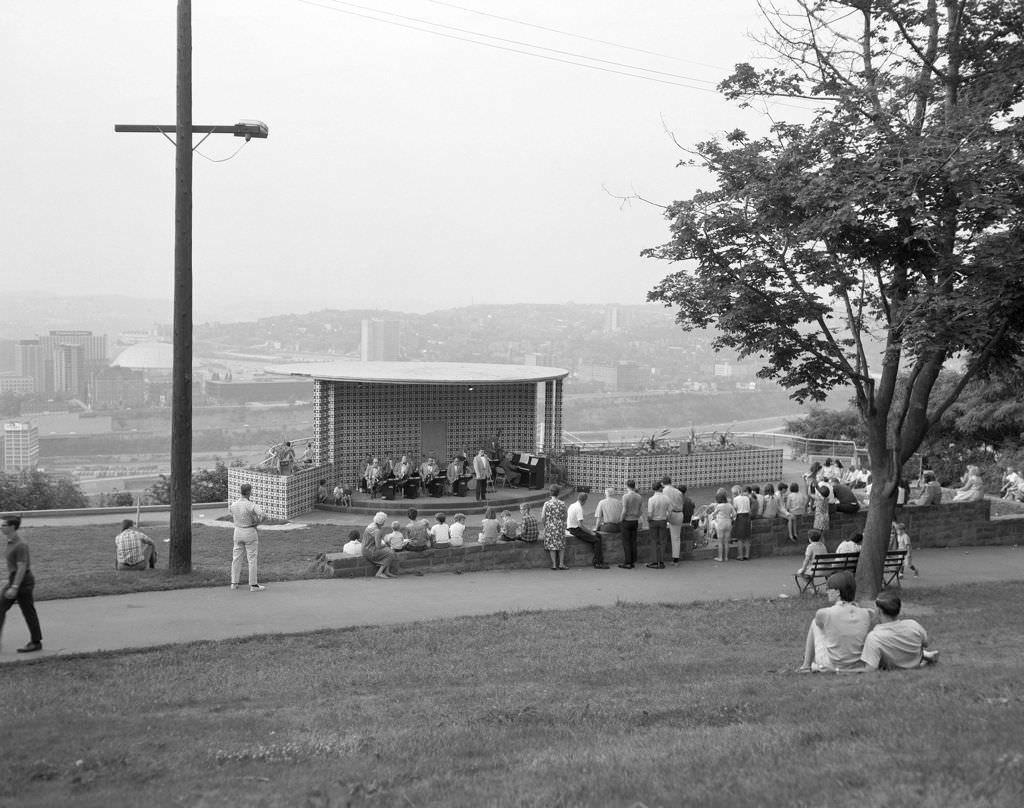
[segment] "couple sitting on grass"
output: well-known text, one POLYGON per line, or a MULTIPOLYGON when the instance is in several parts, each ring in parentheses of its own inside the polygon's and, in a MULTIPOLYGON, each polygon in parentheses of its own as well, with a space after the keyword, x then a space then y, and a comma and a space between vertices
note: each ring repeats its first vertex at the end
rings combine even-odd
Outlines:
POLYGON ((902 604, 899 594, 892 590, 883 590, 876 599, 877 614, 854 603, 856 583, 852 572, 839 572, 827 579, 827 592, 832 605, 818 610, 807 633, 803 663, 798 672, 870 672, 882 669, 907 669, 920 667, 937 661, 938 651, 927 651, 927 633, 916 620, 899 618, 902 604))

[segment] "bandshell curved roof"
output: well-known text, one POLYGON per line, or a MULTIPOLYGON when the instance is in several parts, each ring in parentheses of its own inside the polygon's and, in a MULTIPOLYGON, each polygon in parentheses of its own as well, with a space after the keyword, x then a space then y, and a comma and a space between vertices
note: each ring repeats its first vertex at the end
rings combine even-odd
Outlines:
POLYGON ((272 366, 265 368, 268 373, 309 377, 322 380, 370 383, 411 384, 471 384, 475 385, 543 382, 566 377, 570 371, 560 368, 528 365, 443 362, 397 362, 380 361, 374 362, 345 361, 326 363, 306 363, 272 366))

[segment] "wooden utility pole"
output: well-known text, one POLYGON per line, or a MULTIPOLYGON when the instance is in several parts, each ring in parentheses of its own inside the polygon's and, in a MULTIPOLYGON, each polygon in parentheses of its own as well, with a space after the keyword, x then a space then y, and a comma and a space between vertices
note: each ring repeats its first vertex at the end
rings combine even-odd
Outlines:
POLYGON ((191 572, 192 384, 193 333, 192 208, 193 151, 192 134, 204 134, 201 143, 212 134, 229 134, 247 139, 269 137, 266 123, 254 120, 244 120, 232 125, 192 126, 192 67, 191 0, 177 0, 177 20, 176 121, 174 126, 150 124, 116 124, 115 132, 159 133, 165 136, 173 128, 175 132, 175 206, 172 407, 171 429, 170 536, 169 567, 172 573, 183 574, 191 572))
POLYGON ((172 395, 170 511, 170 540, 169 567, 172 573, 185 574, 191 572, 192 387, 193 320, 192 305, 192 65, 191 0, 177 0, 177 39, 175 169, 175 214, 172 395))

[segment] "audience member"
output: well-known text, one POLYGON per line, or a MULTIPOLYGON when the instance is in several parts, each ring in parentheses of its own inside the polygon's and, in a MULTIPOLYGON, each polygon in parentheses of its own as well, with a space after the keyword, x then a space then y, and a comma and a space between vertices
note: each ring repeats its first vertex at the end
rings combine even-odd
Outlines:
POLYGON ((615 488, 606 488, 604 498, 598 504, 595 510, 595 524, 597 532, 620 533, 623 514, 623 502, 615 496, 615 488))
POLYGON ((923 478, 924 485, 919 496, 912 504, 916 506, 931 506, 941 504, 942 498, 942 490, 932 471, 924 471, 923 478))
POLYGON ((741 491, 738 485, 732 487, 732 505, 735 511, 735 516, 732 528, 732 539, 737 545, 737 561, 749 560, 751 527, 751 506, 750 497, 741 491))
POLYGON ((830 524, 830 507, 831 489, 826 485, 822 484, 811 488, 811 498, 814 516, 813 523, 813 528, 822 532, 823 536, 828 531, 830 524))
POLYGON ((687 485, 681 485, 677 487, 683 495, 683 524, 688 525, 692 523, 696 506, 694 502, 687 494, 687 485))
POLYGON ((514 542, 518 536, 519 530, 519 523, 513 519, 510 510, 503 510, 499 515, 498 519, 499 523, 499 541, 508 542, 514 542))
POLYGON ((560 490, 559 485, 551 485, 549 489, 550 497, 543 505, 541 517, 544 548, 548 550, 551 558, 551 570, 565 570, 569 568, 564 564, 565 537, 567 514, 567 505, 559 498, 560 490))
POLYGON ((258 583, 258 555, 259 541, 258 524, 269 521, 267 516, 250 498, 252 488, 250 484, 244 482, 240 487, 240 498, 228 506, 234 524, 233 549, 231 568, 231 589, 238 589, 243 555, 247 558, 249 587, 251 592, 263 591, 266 587, 258 583))
POLYGON ((455 514, 449 530, 449 538, 451 547, 463 546, 464 542, 464 536, 466 525, 466 515, 460 512, 455 514))
POLYGON ((360 534, 358 530, 351 530, 348 534, 348 541, 342 546, 342 552, 354 556, 362 556, 362 543, 360 540, 360 534))
POLYGON ((962 486, 956 492, 952 500, 953 503, 978 501, 984 497, 984 484, 978 466, 974 465, 968 465, 967 470, 964 476, 962 486))
POLYGON ((398 557, 392 549, 385 543, 383 533, 383 526, 388 518, 385 512, 378 512, 364 531, 362 536, 363 550, 363 557, 378 567, 375 577, 382 578, 393 578, 397 577, 399 569, 398 557))
POLYGON ((912 557, 911 546, 911 539, 907 531, 903 522, 898 521, 893 523, 893 536, 896 550, 905 550, 906 554, 903 564, 904 571, 908 568, 914 572, 915 577, 919 575, 918 569, 914 566, 912 557))
POLYGON ((828 553, 827 548, 823 540, 821 532, 813 528, 808 531, 807 538, 808 545, 806 549, 803 563, 796 573, 796 575, 806 578, 810 577, 809 572, 814 558, 819 555, 828 553))
POLYGON ((430 532, 430 525, 427 519, 419 517, 417 509, 411 508, 407 510, 408 521, 403 529, 406 540, 404 549, 408 551, 423 552, 430 546, 429 530, 430 532))
POLYGON ((831 485, 833 495, 837 503, 835 509, 837 512, 849 514, 857 513, 860 509, 860 503, 853 491, 849 486, 839 482, 833 482, 831 485))
POLYGON ((870 611, 855 604, 856 585, 853 573, 840 571, 827 579, 827 594, 831 605, 817 611, 806 636, 803 662, 799 672, 823 672, 853 671, 859 667, 865 639, 872 625, 872 615, 870 611))
POLYGON ((603 542, 601 536, 585 524, 585 518, 582 506, 587 502, 588 494, 580 492, 577 496, 577 500, 567 508, 567 531, 576 538, 590 545, 593 552, 592 566, 596 569, 607 569, 610 567, 603 561, 603 542))
POLYGON ((663 493, 663 484, 659 481, 655 481, 652 485, 652 493, 647 502, 647 514, 649 526, 649 534, 654 552, 654 559, 645 566, 654 569, 664 569, 664 549, 670 538, 668 526, 668 520, 672 510, 671 500, 663 493))
POLYGON ((492 544, 497 543, 500 532, 500 525, 493 508, 489 507, 485 510, 481 524, 481 531, 479 535, 478 542, 482 544, 492 544))
POLYGON ((764 485, 762 489, 763 496, 762 500, 761 517, 767 519, 774 519, 780 516, 781 510, 781 503, 776 493, 774 485, 769 483, 764 485))
POLYGON ((836 549, 835 553, 860 553, 862 548, 863 534, 857 531, 847 539, 841 542, 836 549))
POLYGON ((317 498, 317 502, 322 504, 328 502, 329 496, 329 490, 325 479, 318 480, 317 498))
POLYGON ((790 540, 794 542, 799 541, 796 525, 798 516, 807 513, 808 496, 795 481, 789 487, 789 492, 786 496, 786 503, 785 508, 787 512, 788 531, 790 540))
POLYGON ((634 569, 637 561, 637 549, 638 527, 643 507, 643 501, 641 496, 636 490, 636 481, 630 478, 626 483, 626 490, 622 499, 622 507, 621 538, 624 556, 624 562, 618 566, 625 569, 634 569))
POLYGON ((516 538, 525 543, 536 543, 539 537, 539 526, 536 518, 531 511, 531 505, 527 502, 520 503, 520 527, 519 532, 516 538))
POLYGON ((927 651, 928 639, 926 631, 917 621, 900 617, 902 602, 899 594, 895 590, 887 589, 879 593, 875 600, 878 622, 866 636, 860 658, 866 671, 910 669, 937 661, 938 651, 927 651))
POLYGON ((733 524, 736 516, 736 512, 733 506, 728 500, 727 494, 724 488, 720 488, 716 493, 716 500, 713 509, 708 518, 712 525, 718 542, 718 555, 715 560, 721 562, 726 562, 728 558, 728 550, 732 535, 733 524))
POLYGON ((447 518, 445 512, 438 512, 435 516, 436 523, 430 529, 430 536, 431 546, 436 547, 448 547, 451 545, 450 528, 446 523, 447 518))
POLYGON ((389 548, 395 552, 402 551, 406 543, 406 538, 400 528, 400 522, 396 520, 391 523, 392 530, 384 538, 384 542, 389 548))
POLYGON ((681 491, 672 485, 670 475, 663 475, 662 480, 662 493, 670 500, 670 510, 668 516, 668 526, 672 563, 678 565, 681 549, 681 534, 683 522, 683 515, 684 497, 681 491))
POLYGON ((151 569, 155 567, 157 559, 156 545, 146 534, 134 528, 134 521, 130 519, 124 519, 121 524, 121 530, 115 538, 116 562, 116 570, 140 570, 151 569))

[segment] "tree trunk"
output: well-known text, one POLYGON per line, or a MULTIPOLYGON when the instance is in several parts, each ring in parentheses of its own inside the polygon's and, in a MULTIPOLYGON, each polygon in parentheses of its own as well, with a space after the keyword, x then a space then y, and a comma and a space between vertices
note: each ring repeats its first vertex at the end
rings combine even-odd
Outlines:
POLYGON ((865 536, 856 571, 857 587, 857 597, 859 601, 873 600, 880 590, 883 576, 885 556, 889 546, 892 523, 895 511, 896 500, 895 496, 884 496, 882 492, 880 482, 872 472, 873 481, 865 527, 865 536))

